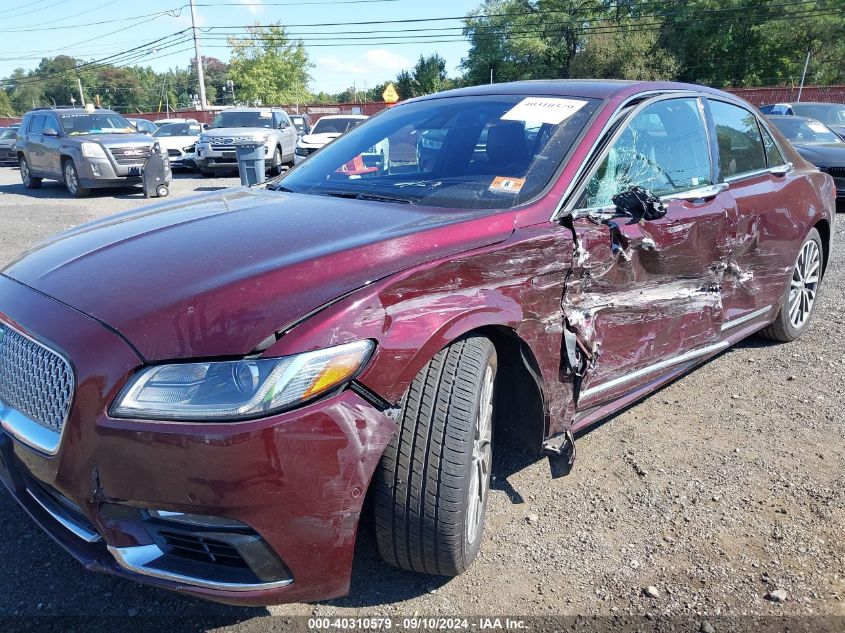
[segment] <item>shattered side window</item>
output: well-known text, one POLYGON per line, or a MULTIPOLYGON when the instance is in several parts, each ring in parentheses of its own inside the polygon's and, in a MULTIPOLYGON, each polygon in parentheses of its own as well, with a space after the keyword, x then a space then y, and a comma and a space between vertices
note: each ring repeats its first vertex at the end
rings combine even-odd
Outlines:
POLYGON ((587 185, 585 207, 591 208, 611 206, 613 196, 633 186, 638 186, 651 191, 658 196, 711 184, 711 166, 705 125, 695 98, 682 98, 656 102, 640 111, 627 125, 615 142, 587 185))

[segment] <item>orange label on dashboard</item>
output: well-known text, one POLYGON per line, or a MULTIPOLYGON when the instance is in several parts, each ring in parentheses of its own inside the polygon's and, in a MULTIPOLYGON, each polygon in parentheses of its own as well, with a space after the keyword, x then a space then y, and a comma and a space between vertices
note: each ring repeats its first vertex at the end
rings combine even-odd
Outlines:
POLYGON ((523 178, 495 177, 489 187, 489 190, 494 192, 509 193, 518 193, 525 183, 525 179, 523 178))

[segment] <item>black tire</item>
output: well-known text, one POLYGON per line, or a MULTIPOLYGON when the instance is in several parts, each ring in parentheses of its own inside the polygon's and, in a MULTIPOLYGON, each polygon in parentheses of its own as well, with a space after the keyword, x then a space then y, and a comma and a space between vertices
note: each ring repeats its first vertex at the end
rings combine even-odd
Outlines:
POLYGON ((376 538, 380 554, 388 563, 406 570, 438 575, 455 576, 465 571, 476 557, 482 539, 484 518, 489 487, 494 415, 492 408, 496 370, 496 353, 492 342, 485 337, 474 335, 460 340, 441 350, 417 375, 403 400, 398 430, 385 451, 376 472, 374 486, 376 538), (486 462, 476 459, 476 449, 483 444, 487 450, 486 462), (488 429, 486 443, 478 437, 480 426, 488 429), (478 482, 480 494, 473 496, 474 482, 478 482), (478 423, 486 413, 487 425, 478 423))
POLYGON ((22 154, 19 158, 19 167, 23 184, 28 189, 39 189, 42 185, 42 178, 32 176, 28 163, 25 157, 22 154))
POLYGON ((215 176, 215 173, 210 171, 199 169, 200 175, 204 178, 211 178, 215 176))
POLYGON ((276 146, 271 160, 271 164, 267 173, 271 176, 276 176, 282 173, 282 161, 281 148, 278 146, 276 146))
POLYGON ((82 186, 78 176, 78 172, 72 159, 67 158, 62 165, 62 171, 64 178, 65 187, 70 195, 78 198, 90 195, 90 190, 82 186))
MULTIPOLYGON (((808 327, 817 298, 823 270, 823 247, 820 235, 814 227, 808 234, 800 249, 786 282, 786 286, 781 306, 774 322, 758 333, 763 337, 782 342, 790 342, 799 338, 808 327), (806 316, 798 322, 793 311, 796 307, 796 302, 791 300, 791 295, 793 290, 803 293, 806 301, 806 297, 811 297, 809 304, 806 308, 806 316), (815 271, 810 270, 814 267, 811 260, 815 260, 815 271)), ((803 313, 805 309, 803 304, 797 308, 803 313)))

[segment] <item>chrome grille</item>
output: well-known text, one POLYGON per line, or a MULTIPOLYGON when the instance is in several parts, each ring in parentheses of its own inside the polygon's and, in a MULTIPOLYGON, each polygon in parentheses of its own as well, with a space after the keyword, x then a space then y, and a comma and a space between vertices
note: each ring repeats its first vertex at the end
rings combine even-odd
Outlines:
POLYGON ((24 415, 34 422, 50 430, 60 433, 69 412, 73 390, 73 378, 70 366, 63 357, 26 337, 0 322, 0 402, 24 415))
POLYGON ((845 178, 845 167, 831 167, 826 171, 835 178, 845 178))
POLYGON ((121 165, 134 164, 139 164, 144 162, 151 152, 150 147, 136 146, 138 147, 110 147, 109 150, 117 163, 121 165))
POLYGON ((236 144, 243 141, 256 141, 255 137, 241 136, 237 136, 233 137, 214 137, 210 138, 210 146, 213 151, 236 151, 236 144))

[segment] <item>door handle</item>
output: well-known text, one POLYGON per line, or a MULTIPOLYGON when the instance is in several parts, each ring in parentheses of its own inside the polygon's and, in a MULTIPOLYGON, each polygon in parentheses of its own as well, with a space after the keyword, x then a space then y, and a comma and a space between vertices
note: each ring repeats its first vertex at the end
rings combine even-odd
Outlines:
POLYGON ((706 201, 714 198, 729 187, 726 183, 717 183, 719 184, 710 185, 693 189, 686 191, 668 195, 661 198, 662 201, 680 200, 692 202, 701 201, 706 201))

